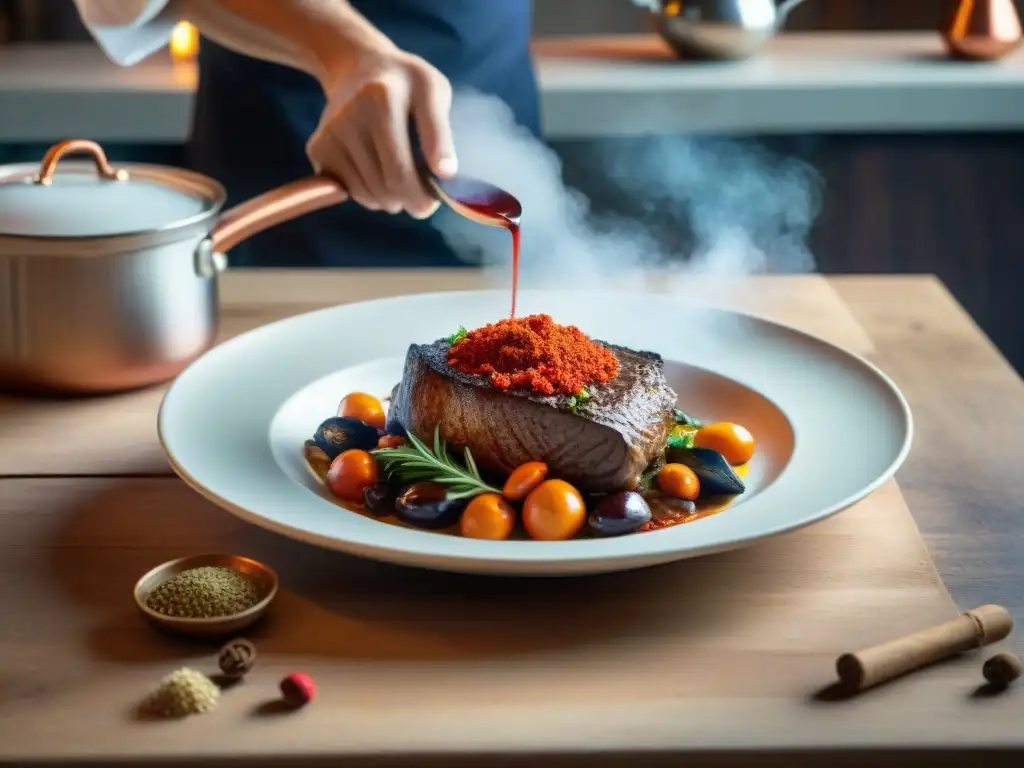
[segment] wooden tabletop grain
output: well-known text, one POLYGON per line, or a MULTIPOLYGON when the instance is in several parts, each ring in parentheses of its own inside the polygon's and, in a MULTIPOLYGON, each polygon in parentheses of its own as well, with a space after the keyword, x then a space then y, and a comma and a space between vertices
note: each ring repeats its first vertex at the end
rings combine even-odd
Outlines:
POLYGON ((1024 453, 1024 382, 937 278, 902 276, 898 277, 842 277, 829 280, 873 342, 874 351, 868 356, 894 379, 910 403, 915 422, 914 448, 896 477, 942 577, 959 605, 969 607, 984 602, 997 602, 1009 607, 1018 623, 1024 621, 1024 475, 1020 468, 1024 453))
MULTIPOLYGON (((1024 430, 1024 383, 936 278, 925 276, 873 277, 774 276, 740 281, 704 281, 699 292, 711 302, 811 326, 820 313, 831 318, 821 333, 830 340, 871 359, 893 378, 907 397, 915 418, 915 446, 896 479, 949 591, 962 608, 994 602, 1008 606, 1018 623, 1024 620, 1024 518, 1018 511, 1024 487, 1019 436, 1024 430)), ((13 512, 0 517, 8 560, 0 569, 33 571, 31 541, 18 546, 19 531, 41 530, 42 523, 22 517, 75 496, 77 487, 92 492, 115 477, 136 476, 173 484, 172 473, 156 443, 155 415, 163 387, 111 398, 45 401, 0 397, 0 505, 13 512)), ((472 270, 449 272, 388 273, 372 271, 316 272, 240 272, 226 275, 222 291, 225 338, 274 319, 322 306, 397 293, 480 287, 484 279, 472 270)), ((127 544, 144 520, 127 516, 113 498, 106 513, 109 524, 100 532, 116 545, 127 544)), ((882 757, 804 755, 808 765, 859 765, 882 757)), ((18 597, 0 607, 0 620, 17 627, 18 597)), ((783 755, 765 755, 739 764, 792 765, 783 755)), ((0 663, 0 679, 27 685, 25 670, 5 670, 0 663)), ((42 675, 39 692, 26 689, 25 696, 43 695, 48 686, 59 692, 61 681, 42 675)), ((639 764, 636 754, 618 764, 613 757, 587 758, 587 765, 639 764)), ((652 275, 646 283, 629 289, 667 291, 666 283, 652 275)), ((927 756, 931 766, 957 764, 949 754, 927 756)), ((96 534, 84 529, 63 531, 76 542, 96 534)), ((156 493, 157 481, 139 480, 140 493, 156 493)), ((84 596, 100 574, 84 574, 81 590, 84 596)), ((705 756, 704 765, 733 765, 720 756, 705 756)), ((137 642, 124 645, 143 655, 154 653, 137 642)), ((150 498, 156 508, 175 503, 162 496, 150 498)), ((986 764, 1010 764, 991 751, 986 764)), ((126 555, 142 562, 143 553, 126 551, 126 555)), ((511 765, 513 761, 491 760, 488 765, 511 765)), ((40 660, 55 649, 39 648, 40 660)), ((0 711, 0 742, 4 719, 0 711)), ((650 764, 670 764, 654 758, 650 764)))

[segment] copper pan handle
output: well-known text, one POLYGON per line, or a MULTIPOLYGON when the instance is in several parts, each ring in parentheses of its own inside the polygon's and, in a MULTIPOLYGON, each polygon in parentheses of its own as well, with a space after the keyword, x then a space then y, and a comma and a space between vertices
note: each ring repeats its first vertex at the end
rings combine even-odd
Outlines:
POLYGON ((260 232, 308 213, 344 202, 349 197, 338 181, 324 174, 318 174, 283 185, 257 196, 230 209, 222 215, 208 236, 208 241, 212 252, 223 254, 239 243, 260 232))

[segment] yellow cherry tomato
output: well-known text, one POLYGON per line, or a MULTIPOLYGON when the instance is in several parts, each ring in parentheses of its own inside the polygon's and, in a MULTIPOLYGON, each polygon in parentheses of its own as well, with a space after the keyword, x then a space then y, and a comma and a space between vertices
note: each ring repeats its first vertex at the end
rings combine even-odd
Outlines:
POLYGON ((533 461, 522 464, 510 474, 503 487, 502 494, 511 501, 520 501, 526 498, 529 494, 533 490, 545 480, 549 470, 545 463, 537 461, 533 461))
POLYGON ((469 502, 460 519, 460 532, 462 536, 469 538, 492 540, 503 540, 509 537, 514 527, 516 519, 516 512, 501 495, 494 493, 485 493, 475 497, 469 502))
POLYGON ((753 457, 755 450, 755 441, 750 432, 742 426, 731 422, 718 422, 703 426, 696 434, 694 438, 694 446, 711 449, 721 454, 729 464, 735 466, 745 464, 753 457))
POLYGON ((700 490, 699 479, 693 470, 685 465, 676 463, 668 463, 660 470, 656 478, 659 489, 668 495, 687 500, 695 500, 699 496, 700 490))
POLYGON ((337 416, 357 419, 371 426, 381 430, 385 428, 385 414, 383 406, 380 400, 371 394, 363 392, 356 392, 345 396, 339 405, 337 416))
POLYGON ((340 454, 333 460, 328 471, 326 481, 328 486, 334 495, 346 501, 362 503, 364 489, 377 483, 378 477, 376 460, 369 452, 357 449, 351 449, 340 454))
POLYGON ((551 479, 543 482, 530 492, 523 505, 522 516, 524 527, 531 538, 538 540, 558 541, 571 539, 580 531, 586 520, 586 508, 583 498, 573 486, 563 480, 551 479))

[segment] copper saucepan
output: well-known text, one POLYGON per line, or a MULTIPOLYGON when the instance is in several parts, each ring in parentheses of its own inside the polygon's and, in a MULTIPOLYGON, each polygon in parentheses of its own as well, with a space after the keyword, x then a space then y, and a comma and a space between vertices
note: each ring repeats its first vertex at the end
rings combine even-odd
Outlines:
POLYGON ((102 393, 130 389, 169 380, 214 343, 219 326, 218 275, 227 266, 226 252, 252 235, 301 215, 346 201, 347 195, 338 182, 323 174, 303 178, 264 193, 221 214, 226 196, 222 185, 205 175, 165 166, 132 163, 113 168, 98 143, 77 138, 52 146, 40 164, 0 165, 0 389, 10 392, 102 393), (91 155, 89 162, 61 160, 72 152, 91 155))

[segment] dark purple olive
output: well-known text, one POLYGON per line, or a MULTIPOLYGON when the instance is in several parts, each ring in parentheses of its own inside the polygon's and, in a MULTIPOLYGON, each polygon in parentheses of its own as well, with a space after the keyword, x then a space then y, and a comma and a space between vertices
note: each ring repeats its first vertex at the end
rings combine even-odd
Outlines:
POLYGON ((378 483, 365 488, 363 494, 365 507, 367 511, 376 516, 382 517, 394 514, 398 494, 396 489, 385 483, 378 483))
POLYGON ((332 417, 325 420, 318 428, 314 436, 314 440, 317 446, 332 460, 344 451, 352 449, 371 450, 377 447, 378 438, 377 429, 357 419, 347 417, 332 417))
POLYGON ((470 499, 447 499, 447 489, 442 485, 430 482, 420 482, 409 486, 398 496, 395 506, 395 512, 397 517, 408 524, 427 529, 441 529, 455 525, 459 520, 470 499))
POLYGON ((605 496, 590 515, 588 520, 591 530, 601 536, 618 536, 634 532, 651 519, 652 513, 648 504, 641 494, 634 491, 626 491, 605 496))
POLYGON ((440 501, 447 499, 447 489, 444 485, 434 482, 422 481, 411 484, 405 487, 398 498, 399 505, 415 505, 440 501))

